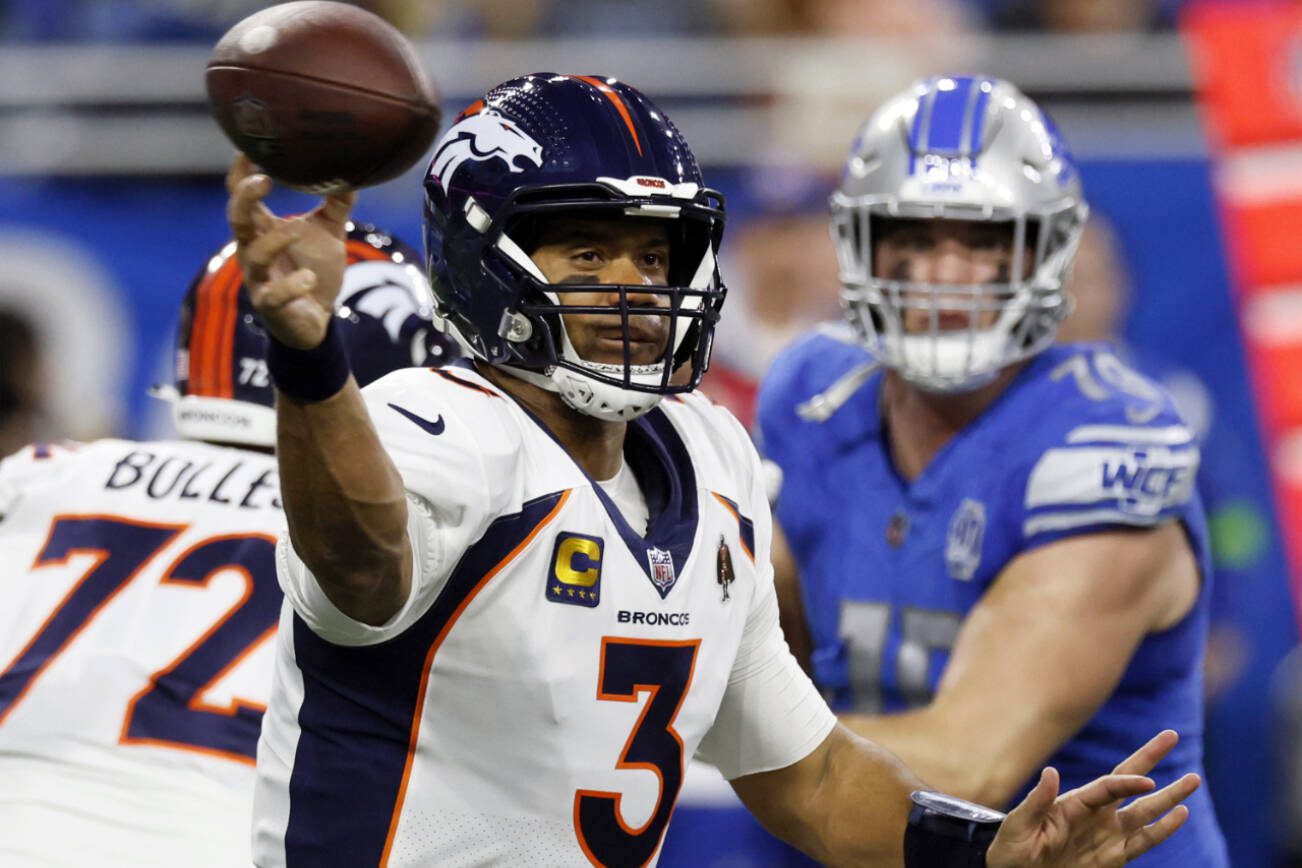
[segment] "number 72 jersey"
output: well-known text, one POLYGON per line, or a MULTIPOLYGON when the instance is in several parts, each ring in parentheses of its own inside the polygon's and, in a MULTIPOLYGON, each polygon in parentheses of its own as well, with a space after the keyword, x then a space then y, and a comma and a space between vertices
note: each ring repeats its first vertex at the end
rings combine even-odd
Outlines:
POLYGON ((0 865, 247 865, 254 755, 271 679, 272 641, 281 599, 274 568, 275 536, 282 523, 273 457, 198 443, 142 443, 108 440, 87 444, 27 448, 0 463, 0 757, 0 865))

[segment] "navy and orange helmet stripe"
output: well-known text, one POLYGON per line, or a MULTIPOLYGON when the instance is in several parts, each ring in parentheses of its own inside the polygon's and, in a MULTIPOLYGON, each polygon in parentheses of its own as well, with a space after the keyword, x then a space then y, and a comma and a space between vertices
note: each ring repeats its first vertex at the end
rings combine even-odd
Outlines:
POLYGON ((589 76, 577 76, 570 77, 588 84, 596 89, 612 103, 620 115, 632 138, 639 156, 643 156, 643 149, 629 109, 620 95, 605 82, 600 79, 589 76))
MULTIPOLYGON (((219 267, 203 276, 195 290, 194 309, 188 338, 189 367, 185 392, 190 395, 231 399, 235 398, 234 369, 235 331, 239 324, 243 277, 237 259, 232 256, 224 261, 219 267)), ((346 242, 347 264, 351 265, 364 261, 388 261, 391 255, 359 239, 350 238, 346 242)))
POLYGON ((225 398, 234 397, 233 370, 234 333, 238 320, 239 296, 242 285, 242 275, 237 261, 231 257, 215 270, 204 276, 196 289, 194 312, 188 343, 189 353, 188 394, 225 398))

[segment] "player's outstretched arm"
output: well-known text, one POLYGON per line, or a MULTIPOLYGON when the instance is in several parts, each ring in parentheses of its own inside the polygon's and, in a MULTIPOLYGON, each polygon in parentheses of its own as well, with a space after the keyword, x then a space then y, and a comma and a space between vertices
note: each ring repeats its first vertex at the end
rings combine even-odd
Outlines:
POLYGON ((274 341, 268 359, 277 387, 277 452, 283 501, 293 546, 333 604, 347 616, 374 626, 385 622, 403 606, 411 581, 411 550, 406 531, 406 501, 401 477, 380 443, 340 346, 332 341, 333 306, 346 268, 345 238, 347 218, 355 197, 350 193, 329 197, 313 211, 295 218, 278 218, 263 203, 271 181, 240 155, 228 174, 228 214, 249 296, 274 341))
MULTIPOLYGON (((739 778, 732 783, 747 806, 768 829, 828 865, 904 866, 902 841, 913 802, 909 793, 922 787, 918 779, 892 755, 839 725, 813 753, 788 768, 739 778)), ((989 868, 1104 868, 1126 864, 1169 838, 1186 821, 1188 809, 1179 804, 1199 787, 1199 777, 1190 774, 1158 791, 1145 775, 1179 740, 1169 729, 1156 736, 1108 775, 1059 796, 1057 771, 1045 768, 1034 790, 1008 816, 986 855, 989 868), (1123 800, 1142 795, 1123 808, 1123 800)), ((936 866, 909 865, 905 868, 932 868, 936 866)))

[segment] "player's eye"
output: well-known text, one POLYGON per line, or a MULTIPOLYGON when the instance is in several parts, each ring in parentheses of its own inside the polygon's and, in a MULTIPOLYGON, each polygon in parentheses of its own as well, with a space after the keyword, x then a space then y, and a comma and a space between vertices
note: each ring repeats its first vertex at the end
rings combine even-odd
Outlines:
POLYGON ((661 270, 667 267, 668 257, 666 253, 662 251, 649 251, 643 255, 643 265, 647 268, 661 270))
POLYGON ((594 249, 589 248, 585 248, 574 251, 571 255, 571 259, 576 262, 587 265, 601 264, 602 259, 600 252, 594 249))

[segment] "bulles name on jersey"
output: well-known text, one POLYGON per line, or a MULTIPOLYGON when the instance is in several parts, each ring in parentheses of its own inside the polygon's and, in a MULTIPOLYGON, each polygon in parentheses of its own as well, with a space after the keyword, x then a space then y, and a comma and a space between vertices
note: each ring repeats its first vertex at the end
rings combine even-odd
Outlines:
POLYGON ((125 451, 113 464, 103 486, 105 491, 131 493, 154 501, 173 500, 181 503, 198 501, 244 510, 281 510, 279 481, 275 466, 258 456, 252 460, 232 451, 228 460, 203 460, 168 450, 149 448, 147 443, 125 451))

